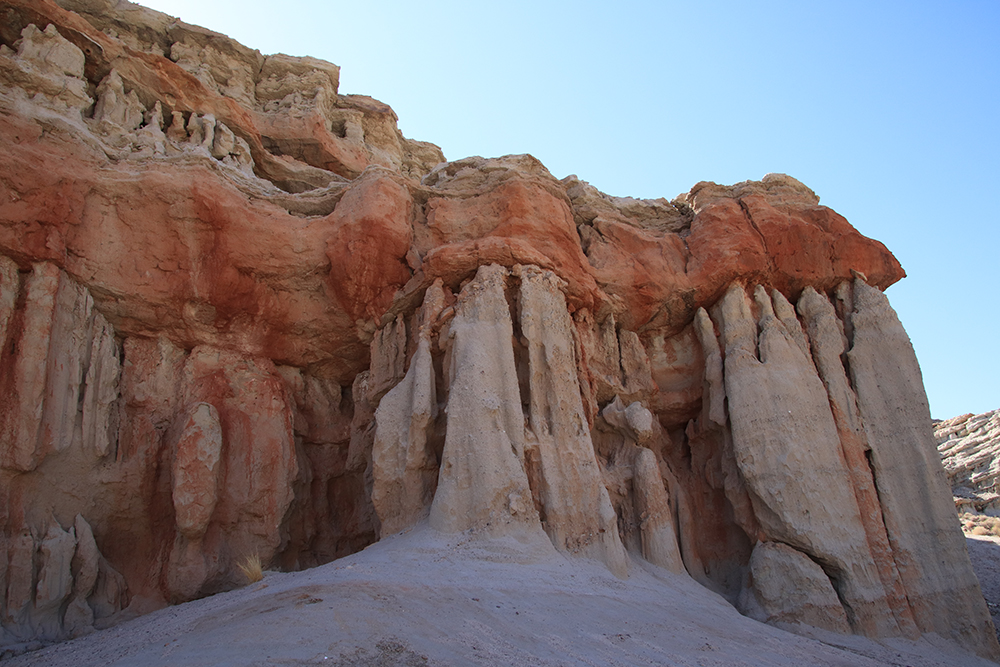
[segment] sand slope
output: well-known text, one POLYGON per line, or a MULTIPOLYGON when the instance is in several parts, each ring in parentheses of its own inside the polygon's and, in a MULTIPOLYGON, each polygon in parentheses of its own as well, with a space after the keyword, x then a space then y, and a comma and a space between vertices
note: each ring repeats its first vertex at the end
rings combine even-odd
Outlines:
POLYGON ((991 664, 941 642, 892 640, 884 646, 858 637, 827 636, 828 643, 793 635, 743 617, 722 599, 689 579, 634 560, 630 579, 618 580, 600 563, 557 554, 546 541, 521 542, 512 538, 488 540, 461 535, 447 536, 422 526, 382 541, 357 554, 316 569, 295 573, 267 573, 264 581, 242 589, 166 609, 85 637, 4 661, 11 667, 32 666, 303 665, 712 665, 863 666, 888 665, 942 666, 991 664))

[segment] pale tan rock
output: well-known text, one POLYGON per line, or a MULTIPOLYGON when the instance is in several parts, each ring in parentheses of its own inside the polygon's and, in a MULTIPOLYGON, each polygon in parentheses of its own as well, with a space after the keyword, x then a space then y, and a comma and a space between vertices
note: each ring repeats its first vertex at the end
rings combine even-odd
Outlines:
POLYGON ((589 311, 585 310, 574 315, 575 334, 581 348, 581 368, 584 380, 591 385, 587 389, 597 404, 605 404, 617 395, 629 402, 637 400, 648 400, 659 390, 652 376, 653 368, 644 346, 635 332, 618 329, 613 315, 609 315, 599 322, 595 322, 589 311))
POLYGON ((842 634, 849 634, 851 630, 843 607, 829 579, 821 567, 804 553, 779 542, 761 542, 754 550, 750 563, 751 586, 743 592, 739 601, 740 612, 759 621, 795 630, 796 625, 802 624, 842 634))
POLYGON ((736 460, 748 488, 757 519, 770 538, 793 546, 828 566, 826 571, 844 604, 853 631, 870 636, 892 636, 899 633, 866 541, 864 530, 825 389, 812 364, 766 305, 761 311, 759 340, 746 293, 736 284, 727 291, 720 310, 725 351, 725 383, 736 460))
POLYGON ((636 510, 639 514, 642 549, 643 557, 650 562, 679 574, 685 571, 678 545, 672 509, 669 500, 655 455, 651 450, 641 447, 635 456, 633 486, 636 497, 636 510))
POLYGON ((217 122, 210 151, 213 157, 220 159, 224 158, 236 152, 236 138, 232 131, 223 122, 217 122))
POLYGON ((437 475, 437 461, 429 442, 434 419, 437 415, 437 395, 431 348, 432 328, 444 306, 444 294, 441 283, 437 280, 426 292, 419 316, 420 322, 417 334, 417 347, 405 377, 383 397, 375 413, 376 431, 372 453, 373 471, 372 502, 379 516, 383 535, 394 534, 425 517, 433 498, 437 475))
POLYGON ((288 366, 278 366, 277 370, 292 393, 295 402, 294 429, 296 434, 302 436, 305 441, 316 444, 329 444, 347 441, 350 437, 350 414, 346 414, 350 408, 350 399, 343 396, 343 388, 334 380, 327 378, 321 378, 297 368, 288 366))
POLYGON ((42 64, 53 72, 67 76, 82 79, 84 75, 85 58, 83 52, 77 47, 61 36, 55 26, 50 24, 43 30, 32 24, 24 29, 21 34, 22 39, 18 49, 18 56, 42 64))
POLYGON ((654 418, 650 411, 637 401, 625 406, 617 395, 614 400, 602 410, 601 415, 608 423, 618 429, 635 443, 641 444, 647 442, 653 435, 652 422, 654 418))
MULTIPOLYGON (((186 126, 187 144, 191 147, 201 147, 206 140, 207 133, 206 130, 206 124, 204 118, 198 114, 192 113, 188 119, 186 126)), ((209 137, 210 142, 214 136, 214 117, 212 127, 213 137, 209 137)))
POLYGON ((282 54, 273 54, 264 57, 256 85, 255 92, 257 100, 261 103, 272 100, 282 100, 288 96, 310 90, 322 89, 331 94, 336 95, 339 84, 340 68, 336 65, 312 57, 295 57, 282 54))
POLYGON ((725 426, 726 422, 725 401, 725 392, 722 357, 714 325, 704 308, 699 308, 695 316, 696 332, 704 354, 705 362, 705 387, 708 408, 707 412, 708 418, 718 426, 725 426))
POLYGON ((80 445, 85 451, 93 453, 102 458, 113 452, 117 439, 120 415, 118 409, 119 385, 121 372, 119 348, 112 327, 101 314, 94 312, 91 328, 91 340, 84 381, 85 389, 81 405, 80 428, 80 445))
POLYGON ((529 384, 529 409, 528 422, 539 457, 542 483, 540 496, 545 519, 544 526, 557 549, 578 553, 601 560, 619 577, 627 577, 628 561, 617 530, 617 518, 602 480, 581 399, 576 373, 571 321, 558 278, 553 273, 526 265, 515 272, 520 279, 520 323, 522 334, 527 341, 529 384))
POLYGON ((93 299, 86 289, 60 271, 52 318, 45 373, 45 394, 39 448, 44 452, 60 452, 80 443, 79 409, 93 336, 93 299))
POLYGON ((405 319, 402 315, 398 315, 393 322, 376 332, 371 344, 371 365, 368 383, 370 394, 368 399, 376 407, 383 395, 403 379, 406 368, 406 349, 407 335, 405 319))
POLYGON ((351 389, 352 401, 354 405, 354 410, 350 427, 350 441, 346 465, 351 470, 362 470, 371 468, 371 458, 375 432, 374 413, 375 409, 368 400, 369 390, 370 374, 367 370, 358 374, 355 378, 351 389))
POLYGON ((842 323, 837 319, 834 307, 827 298, 810 287, 804 290, 797 305, 808 331, 812 357, 829 396, 830 405, 851 479, 867 541, 891 608, 902 632, 910 637, 918 634, 888 539, 882 515, 882 509, 867 458, 870 450, 858 410, 856 397, 848 381, 843 361, 846 345, 842 323))
POLYGON ((12 359, 13 366, 7 380, 13 395, 6 407, 4 422, 6 439, 5 466, 25 471, 34 469, 51 453, 81 448, 103 457, 109 452, 118 427, 117 403, 119 374, 119 355, 113 329, 94 307, 89 291, 51 264, 36 264, 24 285, 24 304, 18 331, 10 333, 17 338, 18 355, 12 359))
POLYGON ((6 446, 2 460, 3 467, 24 471, 34 469, 47 452, 42 446, 41 433, 45 403, 49 348, 60 278, 60 271, 49 263, 38 263, 32 266, 32 272, 24 281, 25 303, 22 328, 16 333, 18 354, 13 360, 9 389, 11 393, 4 412, 3 442, 6 446))
MULTIPOLYGON (((802 324, 799 320, 796 315, 795 309, 784 295, 774 288, 770 293, 775 315, 781 322, 791 337, 802 352, 807 358, 811 358, 810 353, 810 344, 803 330, 802 324)), ((807 290, 812 289, 807 286, 807 290)))
POLYGON ((56 639, 62 636, 62 612, 60 608, 73 591, 72 562, 76 545, 76 535, 63 529, 54 521, 49 527, 39 546, 39 560, 32 615, 35 632, 46 639, 56 639))
POLYGON ((217 409, 209 403, 198 403, 191 407, 185 420, 174 453, 172 477, 173 482, 172 497, 177 525, 180 533, 190 540, 200 539, 206 531, 218 499, 218 484, 220 459, 223 446, 222 430, 217 409))
POLYGON ((99 562, 97 580, 93 591, 88 598, 88 603, 93 610, 95 620, 108 618, 128 607, 130 599, 126 580, 103 556, 99 562))
POLYGON ((101 555, 94 539, 92 529, 83 516, 78 514, 74 522, 74 530, 77 541, 71 564, 73 583, 72 595, 64 615, 63 623, 66 634, 71 637, 80 636, 93 629, 94 613, 87 600, 94 590, 98 578, 101 555))
POLYGON ((513 329, 508 305, 504 295, 506 270, 496 265, 480 267, 475 279, 464 287, 459 295, 450 329, 449 399, 447 409, 447 432, 437 487, 430 513, 430 525, 443 532, 479 531, 496 535, 512 533, 542 534, 523 465, 525 441, 524 422, 512 346, 513 329))
POLYGON ((186 123, 183 112, 175 110, 171 114, 171 121, 166 133, 166 137, 170 140, 178 144, 187 142, 188 136, 188 132, 186 127, 186 123))
MULTIPOLYGON (((533 535, 551 547, 535 515, 564 526, 573 539, 598 539, 598 556, 617 563, 615 540, 657 562, 672 563, 669 521, 676 519, 685 564, 695 578, 733 601, 747 575, 754 543, 781 538, 825 568, 862 633, 884 633, 864 612, 880 584, 902 634, 909 602, 950 620, 920 626, 947 630, 964 622, 949 597, 953 570, 936 562, 930 538, 881 539, 877 529, 891 472, 873 445, 874 485, 865 452, 870 429, 887 428, 877 409, 853 410, 837 335, 808 340, 784 295, 815 289, 836 296, 837 326, 853 341, 855 298, 843 281, 857 269, 882 290, 904 275, 891 253, 858 233, 799 182, 779 174, 729 187, 702 182, 677 201, 612 198, 571 177, 559 182, 531 155, 447 162, 434 145, 402 138, 392 109, 370 97, 338 94, 339 68, 307 58, 262 55, 222 36, 129 3, 88 0, 4 0, 7 19, 0 55, 0 252, 0 391, 0 576, 5 626, 0 641, 31 641, 39 623, 49 636, 76 634, 112 618, 134 595, 136 612, 241 585, 234 561, 254 553, 281 570, 309 567, 358 551, 395 526, 419 518, 429 499, 440 451, 437 525, 533 535), (51 610, 33 618, 41 563, 38 547, 52 520, 77 516, 72 593, 62 599, 63 628, 51 610), (217 409, 218 462, 203 468, 197 501, 173 503, 175 449, 192 405, 217 409), (755 291, 755 316, 718 323, 746 329, 751 373, 737 353, 723 357, 707 314, 732 282, 768 285, 755 291), (539 336, 522 331, 523 304, 514 280, 507 288, 491 266, 534 265, 565 282, 565 298, 546 288, 539 336), (416 310, 437 279, 448 303, 427 336, 416 310), (898 589, 908 575, 937 598, 898 589), (464 285, 467 291, 449 323, 451 298, 464 285), (863 531, 844 508, 853 497, 863 531), (886 555, 887 544, 920 566, 886 555), (846 478, 830 457, 839 450, 846 478), (869 550, 878 576, 862 561, 869 550)), ((868 384, 898 383, 883 367, 893 355, 874 355, 859 371, 868 384)), ((928 531, 910 491, 884 506, 909 505, 900 530, 928 531)))
POLYGON ((193 600, 204 594, 203 590, 211 579, 219 575, 219 569, 208 552, 213 546, 203 544, 201 539, 190 540, 179 533, 175 538, 169 557, 169 561, 165 578, 171 604, 193 600))
POLYGON ((930 415, 919 368, 912 345, 883 293, 858 278, 853 283, 852 345, 848 355, 852 384, 857 394, 859 410, 871 449, 871 464, 895 561, 919 630, 936 633, 960 642, 986 657, 1000 654, 989 616, 967 556, 963 536, 956 521, 954 507, 932 433, 930 415))
POLYGON ((11 319, 14 315, 18 296, 20 292, 20 277, 16 263, 4 256, 0 256, 0 345, 6 345, 8 336, 11 319))
POLYGON ((577 330, 577 334, 583 353, 582 365, 586 368, 591 392, 596 403, 601 404, 611 400, 617 394, 623 390, 622 384, 621 357, 614 315, 609 315, 600 322, 595 322, 589 310, 582 310, 574 314, 574 320, 577 330))
POLYGON ((15 43, 17 54, 0 53, 0 79, 15 89, 22 89, 32 97, 32 102, 63 111, 72 110, 76 120, 80 120, 80 112, 91 104, 92 100, 88 94, 84 71, 85 57, 80 49, 62 36, 54 25, 50 24, 43 30, 34 24, 28 24, 21 32, 21 39, 15 43), (42 93, 36 97, 33 93, 42 93))
MULTIPOLYGON (((9 538, 7 556, 7 583, 4 616, 4 625, 9 629, 21 630, 28 621, 27 614, 33 599, 34 563, 34 555, 36 548, 35 540, 28 529, 22 529, 19 533, 9 538)), ((31 634, 22 632, 18 634, 31 634)))
POLYGON ((173 30, 171 36, 176 40, 170 47, 169 58, 198 79, 207 89, 238 100, 248 107, 253 107, 255 96, 255 74, 262 66, 264 58, 259 52, 250 50, 230 39, 219 39, 219 35, 198 27, 180 23, 179 30, 173 30))
POLYGON ((95 103, 93 119, 99 124, 103 132, 117 131, 129 133, 133 132, 139 128, 143 121, 143 113, 145 109, 139 100, 134 90, 125 93, 124 84, 118 71, 114 69, 101 81, 97 88, 97 102, 95 103))
POLYGON ((668 336, 659 332, 645 333, 640 338, 649 360, 652 379, 656 390, 637 397, 648 402, 649 409, 670 423, 678 423, 690 418, 700 410, 704 392, 703 381, 705 361, 693 322, 677 334, 668 336))
POLYGON ((623 384, 624 394, 634 401, 639 398, 648 398, 657 391, 657 386, 652 377, 652 370, 649 358, 641 341, 635 332, 622 329, 619 333, 619 345, 621 356, 621 366, 623 374, 623 384))
POLYGON ((210 154, 214 145, 215 141, 216 126, 217 122, 214 114, 205 114, 201 119, 201 140, 197 145, 210 154))
POLYGON ((145 124, 136 133, 135 145, 139 152, 129 156, 135 158, 140 157, 165 156, 167 137, 163 131, 163 110, 160 102, 156 101, 151 109, 144 114, 145 124))
POLYGON ((977 415, 967 414, 934 423, 934 434, 945 471, 952 489, 956 505, 971 512, 994 514, 1000 512, 1000 409, 977 415))

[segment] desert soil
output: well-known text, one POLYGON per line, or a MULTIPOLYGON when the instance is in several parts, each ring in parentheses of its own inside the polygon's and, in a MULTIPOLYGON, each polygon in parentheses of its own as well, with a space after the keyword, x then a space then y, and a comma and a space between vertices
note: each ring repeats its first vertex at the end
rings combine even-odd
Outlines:
MULTIPOLYGON (((721 598, 689 579, 633 560, 629 579, 616 579, 602 564, 558 554, 547 541, 447 536, 422 526, 383 540, 357 554, 315 569, 294 573, 266 573, 263 581, 231 592, 164 609, 72 641, 4 660, 4 667, 162 666, 283 665, 365 666, 506 665, 559 666, 570 665, 775 666, 928 667, 993 665, 930 637, 917 642, 893 640, 882 643, 830 634, 810 640, 745 618, 721 598)), ((969 547, 989 600, 1000 603, 1000 540, 969 538, 969 547)))

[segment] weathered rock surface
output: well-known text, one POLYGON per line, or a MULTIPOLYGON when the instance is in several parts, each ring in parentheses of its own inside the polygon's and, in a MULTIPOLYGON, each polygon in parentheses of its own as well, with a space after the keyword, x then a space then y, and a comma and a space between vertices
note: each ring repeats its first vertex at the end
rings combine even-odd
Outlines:
POLYGON ((436 146, 403 138, 390 108, 370 98, 338 94, 339 68, 313 59, 263 55, 222 36, 128 3, 99 0, 0 0, 0 391, 0 642, 20 645, 78 635, 122 617, 238 586, 237 562, 255 554, 268 566, 298 570, 327 562, 424 521, 441 532, 536 541, 547 550, 594 558, 622 578, 641 560, 692 577, 763 621, 881 637, 935 633, 989 657, 1000 653, 954 520, 913 350, 881 291, 905 275, 883 245, 863 237, 800 182, 781 174, 728 187, 704 182, 674 201, 608 197, 574 176, 558 181, 531 155, 446 162, 436 146))
POLYGON ((480 267, 475 278, 463 289, 455 306, 455 315, 448 332, 448 377, 450 389, 447 414, 447 433, 441 458, 438 486, 430 512, 430 525, 444 532, 482 531, 492 535, 540 528, 524 466, 525 450, 524 420, 512 345, 513 327, 505 292, 507 270, 493 264, 480 267))
POLYGON ((746 615, 761 621, 780 626, 784 624, 802 624, 843 634, 849 633, 850 628, 843 606, 822 567, 800 551, 780 542, 761 542, 754 550, 750 563, 751 586, 739 599, 739 608, 746 615))
POLYGON ((958 511, 1000 516, 1000 409, 978 415, 967 414, 934 423, 934 434, 958 511))

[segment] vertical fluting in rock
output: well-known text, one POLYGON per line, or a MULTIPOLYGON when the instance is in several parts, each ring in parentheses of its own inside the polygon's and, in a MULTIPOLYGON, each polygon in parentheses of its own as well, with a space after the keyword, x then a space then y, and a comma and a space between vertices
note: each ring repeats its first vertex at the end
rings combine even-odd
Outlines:
POLYGON ((737 604, 748 615, 780 625, 801 623, 843 632, 839 604, 852 631, 871 636, 907 635, 932 632, 964 642, 983 655, 996 655, 995 638, 985 621, 987 612, 971 585, 971 569, 961 552, 961 536, 954 528, 954 512, 929 432, 920 425, 930 419, 912 347, 881 291, 858 279, 835 287, 835 301, 809 286, 798 299, 797 318, 782 293, 757 287, 752 304, 741 286, 733 284, 713 311, 725 350, 720 378, 715 327, 703 310, 694 317, 705 358, 705 401, 701 418, 688 428, 695 436, 712 423, 730 433, 740 479, 750 494, 753 518, 738 521, 757 544, 746 566, 749 577, 737 604), (724 384, 725 403, 719 397, 719 384, 724 384))
MULTIPOLYGON (((438 406, 432 351, 432 331, 446 299, 440 281, 438 281, 425 291, 423 305, 419 312, 416 336, 416 349, 403 379, 383 396, 375 413, 376 431, 372 453, 373 475, 372 502, 381 522, 381 535, 389 535, 408 527, 425 516, 433 499, 437 478, 437 460, 430 441, 438 406)), ((401 320, 390 326, 405 329, 401 320)))
POLYGON ((704 364, 701 408, 696 418, 688 421, 684 429, 671 435, 668 459, 679 479, 678 497, 680 545, 687 571, 699 582, 735 601, 744 584, 746 564, 750 558, 753 546, 761 532, 747 489, 737 465, 726 413, 726 396, 722 353, 714 324, 703 307, 695 313, 694 333, 702 350, 704 364))
POLYGON ((222 450, 222 431, 218 412, 210 403, 198 403, 193 406, 183 426, 175 450, 173 466, 173 481, 172 498, 177 526, 180 533, 192 541, 198 539, 205 533, 217 502, 219 467, 222 450))
POLYGON ((870 451, 858 411, 856 397, 847 378, 843 357, 846 351, 846 339, 841 322, 837 319, 834 307, 825 296, 808 286, 800 296, 797 307, 806 325, 813 361, 828 393, 830 406, 837 428, 845 460, 851 479, 867 541, 889 603, 900 629, 908 636, 913 636, 917 631, 895 563, 883 520, 883 514, 867 457, 870 451))
POLYGON ((10 399, 6 402, 3 427, 4 467, 24 471, 33 470, 47 452, 42 433, 47 393, 47 379, 49 348, 54 321, 60 273, 57 267, 47 263, 37 263, 24 282, 25 306, 21 313, 21 320, 10 334, 17 336, 16 354, 4 368, 8 373, 5 382, 10 391, 10 399))
POLYGON ((282 544, 282 523, 293 499, 293 484, 299 474, 288 395, 280 375, 270 361, 248 359, 232 353, 208 347, 196 347, 185 360, 181 389, 182 404, 192 406, 174 453, 189 470, 175 466, 178 474, 198 469, 197 479, 184 474, 174 482, 175 513, 180 497, 176 484, 183 483, 198 487, 189 503, 179 505, 184 511, 175 514, 178 527, 173 546, 169 583, 170 596, 176 600, 188 599, 223 585, 231 577, 232 563, 250 555, 258 555, 265 564, 272 561, 282 544), (204 439, 206 460, 219 451, 221 469, 216 473, 207 466, 190 460, 199 456, 187 453, 204 439), (208 403, 218 412, 216 417, 209 409, 196 407, 208 403), (201 545, 189 560, 193 542, 201 545), (217 498, 210 514, 206 511, 213 497, 217 498), (208 441, 221 433, 221 444, 208 441))
POLYGON ((430 526, 445 532, 475 530, 496 535, 519 531, 541 531, 524 466, 524 420, 512 345, 513 327, 505 293, 507 270, 494 264, 479 267, 475 278, 461 290, 449 330, 448 375, 450 389, 447 412, 447 430, 437 487, 430 513, 430 526))
POLYGON ((919 368, 912 345, 884 294, 857 277, 853 282, 852 343, 847 356, 859 410, 871 450, 871 466, 895 563, 919 630, 957 639, 983 655, 997 655, 996 635, 990 630, 991 622, 966 554, 963 535, 955 529, 955 510, 930 426, 930 414, 919 368))
POLYGON ((633 485, 636 499, 636 511, 639 515, 642 550, 643 557, 650 562, 679 574, 685 571, 677 542, 676 529, 668 496, 655 455, 651 450, 643 447, 638 449, 635 456, 633 485))
MULTIPOLYGON (((3 466, 25 472, 35 469, 50 452, 81 447, 100 456, 108 454, 117 426, 117 415, 114 410, 117 397, 119 372, 118 350, 111 327, 100 313, 96 312, 90 293, 52 264, 38 262, 24 282, 24 307, 14 316, 6 315, 5 327, 16 340, 6 351, 3 380, 12 393, 3 410, 3 466)), ((4 281, 16 293, 18 280, 8 272, 4 281)))
POLYGON ((721 351, 715 331, 715 327, 704 308, 700 308, 696 313, 695 320, 696 332, 704 353, 705 361, 704 381, 705 385, 705 396, 702 401, 708 406, 704 411, 708 421, 718 427, 723 427, 727 424, 725 406, 726 391, 724 382, 723 361, 721 351))
POLYGON ((560 280, 553 273, 528 266, 519 269, 520 284, 519 301, 521 331, 527 346, 529 383, 529 406, 528 425, 532 434, 530 446, 537 449, 540 468, 540 493, 545 528, 557 549, 579 553, 604 561, 617 576, 627 576, 628 562, 617 529, 617 518, 602 480, 582 403, 577 376, 571 319, 560 286, 560 280))
POLYGON ((768 537, 799 549, 823 565, 839 595, 854 631, 871 636, 892 636, 900 631, 890 610, 868 546, 825 389, 811 362, 774 313, 771 300, 762 289, 756 292, 759 321, 752 314, 750 304, 742 287, 732 286, 721 301, 720 315, 725 349, 725 382, 736 460, 749 491, 757 519, 768 537))
POLYGON ((0 0, 0 310, 0 579, 0 643, 66 638, 106 621, 135 599, 134 612, 239 586, 236 561, 254 553, 274 568, 297 569, 331 561, 425 518, 439 530, 518 534, 602 560, 618 575, 637 557, 689 575, 761 619, 878 636, 936 631, 994 657, 1000 654, 962 544, 934 449, 920 375, 909 342, 881 292, 905 274, 883 245, 862 236, 804 185, 783 174, 729 186, 703 182, 675 201, 612 198, 573 177, 558 181, 530 155, 446 162, 436 146, 403 138, 391 108, 367 97, 338 95, 339 68, 313 59, 262 55, 221 35, 112 3, 0 0), (753 300, 738 285, 759 284, 753 300))
POLYGON ((178 533, 170 559, 168 582, 175 599, 194 599, 211 572, 201 544, 218 501, 220 462, 223 446, 222 428, 218 412, 210 403, 201 402, 193 405, 181 429, 181 433, 174 449, 172 500, 178 533))

